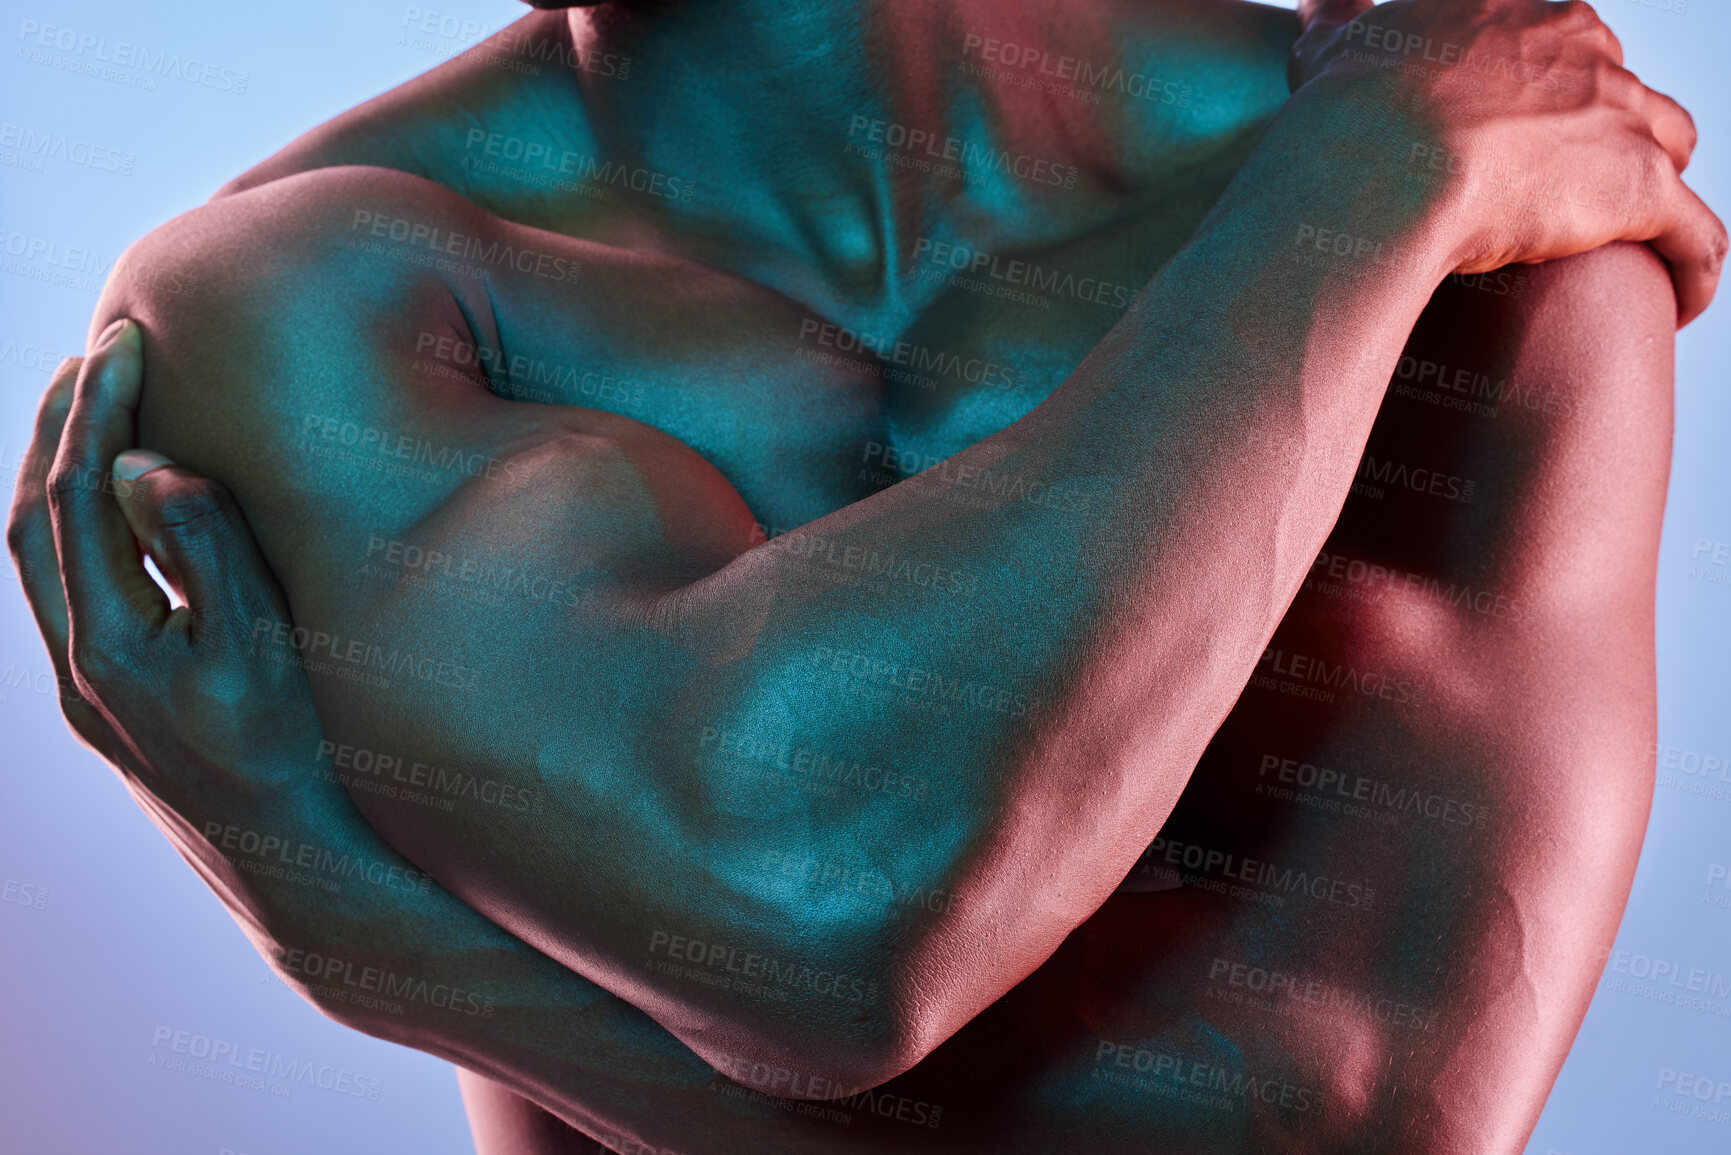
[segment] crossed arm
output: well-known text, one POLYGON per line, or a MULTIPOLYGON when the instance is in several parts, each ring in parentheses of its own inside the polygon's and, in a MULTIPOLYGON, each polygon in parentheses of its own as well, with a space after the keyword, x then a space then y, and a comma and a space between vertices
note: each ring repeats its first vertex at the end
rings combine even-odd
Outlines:
MULTIPOLYGON (((937 857, 934 876, 966 899, 939 926, 870 923, 848 927, 866 966, 878 966, 891 1005, 920 1008, 912 1021, 843 1024, 819 1043, 798 1036, 813 1007, 794 1007, 796 1026, 742 1007, 720 1036, 705 1031, 716 1006, 689 991, 634 987, 620 970, 643 926, 624 928, 608 943, 602 911, 561 910, 594 941, 537 943, 618 986, 723 1069, 741 1053, 807 1072, 838 1045, 854 1047, 841 1070, 866 1082, 904 1067, 1039 962, 1123 874, 1171 806, 1187 770, 1232 700, 1332 521, 1399 345, 1453 252, 1390 298, 1383 283, 1375 301, 1340 270, 1259 266, 1267 231, 1283 232, 1305 201, 1243 198, 1229 202, 1180 272, 1222 268, 1221 297, 1191 315, 1156 285, 1150 297, 1170 310, 1142 309, 1032 421, 980 446, 977 468, 1023 470, 1038 483, 1106 496, 1082 522, 1021 503, 955 514, 944 478, 922 478, 811 527, 809 533, 863 552, 953 550, 980 571, 1019 551, 1027 533, 1110 543, 1099 571, 1037 573, 1073 594, 1059 621, 1031 631, 1060 643, 1025 654, 993 622, 962 623, 976 632, 934 641, 951 617, 914 597, 894 606, 910 624, 906 665, 936 671, 955 653, 996 655, 986 667, 1031 671, 1027 728, 1000 727, 994 748, 891 714, 820 709, 825 719, 853 714, 868 724, 828 740, 868 751, 886 730, 930 759, 1001 769, 996 782, 958 775, 948 784, 980 805, 937 857), (1260 308, 1273 326, 1272 350, 1243 355, 1237 409, 1225 415, 1203 408, 1237 334, 1206 326, 1260 308), (1201 485, 1175 459, 1209 475, 1241 477, 1245 493, 1285 492, 1288 504, 1261 506, 1201 485), (970 946, 1002 921, 1018 936, 972 975, 970 946), (1200 636, 1219 641, 1181 680, 1163 675, 1192 654, 1172 646, 1200 636), (1203 582, 1161 581, 1198 557, 1225 559, 1203 582), (1319 353, 1346 347, 1355 359, 1322 372, 1319 353), (1161 415, 1152 452, 1141 422, 1152 407, 1161 415), (1051 871, 1004 870, 1044 855, 1054 859, 1051 871), (1196 589, 1237 591, 1213 604, 1197 604, 1196 589), (1210 356, 1183 347, 1183 334, 1205 336, 1210 356), (896 960, 870 958, 894 943, 896 960), (1212 529, 1230 512, 1235 530, 1212 529), (1141 708, 1120 722, 1126 700, 1141 708)), ((689 579, 690 552, 653 540, 640 585, 597 586, 597 599, 621 610, 612 620, 585 620, 579 641, 629 663, 636 643, 698 658, 699 674, 685 683, 656 682, 675 661, 631 673, 669 701, 729 702, 735 712, 786 707, 763 694, 798 685, 802 655, 783 638, 822 639, 829 656, 861 653, 858 589, 813 578, 808 559, 762 548, 743 553, 696 581, 667 582, 669 572, 689 579), (701 661, 725 658, 728 678, 701 661)), ((909 831, 879 814, 829 832, 843 843, 910 857, 930 853, 930 831, 909 831)), ((752 921, 746 896, 722 891, 696 927, 706 942, 752 921)), ((686 868, 724 877, 739 870, 744 839, 725 830, 686 868)), ((622 436, 607 443, 607 463, 639 483, 646 447, 622 436)), ((723 507, 728 494, 682 490, 659 513, 723 507)), ((693 718, 696 734, 728 732, 729 714, 693 718)), ((1279 197, 1297 192, 1263 170, 1252 174, 1279 197)), ((383 607, 375 621, 415 617, 412 607, 383 607)), ((874 591, 865 608, 878 611, 887 601, 874 591)))
MULTIPOLYGON (((722 1093, 726 1082, 639 1011, 516 940, 436 886, 422 895, 346 883, 340 901, 238 870, 247 858, 199 837, 209 819, 365 861, 406 867, 331 783, 294 771, 319 731, 304 680, 244 657, 250 621, 287 610, 222 491, 175 466, 150 472, 125 503, 81 487, 61 499, 73 619, 131 636, 83 656, 68 717, 118 767, 284 975, 333 1018, 486 1073, 625 1152, 644 1142, 684 1151, 1045 1150, 1084 1135, 1097 1150, 1516 1151, 1573 1036, 1632 873, 1651 775, 1640 750, 1651 729, 1651 566, 1664 487, 1663 339, 1670 303, 1649 256, 1610 251, 1526 275, 1527 301, 1518 311, 1460 288, 1413 339, 1415 358, 1478 347, 1485 372, 1545 392, 1551 413, 1508 406, 1496 419, 1444 418, 1417 401, 1386 404, 1371 451, 1397 457, 1427 450, 1442 469, 1474 473, 1484 486, 1476 507, 1408 494, 1400 513, 1354 498, 1273 644, 1422 686, 1419 701, 1353 695, 1332 709, 1251 687, 1210 747, 1185 798, 1138 874, 1175 868, 1193 876, 1195 889, 1111 898, 1043 968, 914 1070, 881 1089, 883 1103, 941 1112, 942 1128, 911 1127, 847 1102, 852 1128, 786 1114, 784 1103, 722 1093), (1332 817, 1266 795, 1270 753, 1471 804, 1472 815, 1403 816, 1398 829, 1332 817), (1375 890, 1346 901, 1273 887, 1255 903, 1217 893, 1226 872, 1184 852, 1191 846, 1290 869, 1375 890), (129 623, 134 531, 205 609, 129 623), (488 1015, 410 1007, 405 1016, 359 998, 366 969, 482 995, 488 1015), (1306 1098, 1224 1114, 1154 1094, 1196 1074, 1241 1085, 1247 1073, 1306 1098), (1228 1004, 1249 967, 1288 975, 1287 995, 1228 1004), (178 692, 165 726, 157 693, 118 693, 135 661, 178 692), (1413 574, 1506 597, 1466 609, 1404 579, 1413 574), (1642 305, 1615 337, 1594 334, 1609 300, 1642 305), (1316 985, 1363 1001, 1363 1012, 1299 996, 1316 985), (1498 353, 1469 343, 1521 317, 1498 353), (79 543, 111 548, 113 568, 79 543), (1593 789, 1554 789, 1560 776, 1593 789)), ((74 372, 58 376, 23 475, 40 481, 58 439, 63 464, 103 458, 129 442, 127 381, 137 382, 138 348, 125 336, 93 357, 63 437, 74 372)), ((73 680, 44 487, 25 484, 14 516, 15 548, 56 663, 73 680)), ((800 1074, 730 1059, 720 1069, 748 1087, 784 1097, 800 1074)))
MULTIPOLYGON (((1037 966, 1117 885, 1164 820, 1334 521, 1406 332, 1455 257, 1370 169, 1353 176, 1355 218, 1413 241, 1413 267, 1391 284, 1335 263, 1299 264, 1264 239, 1336 209, 1332 196, 1281 171, 1274 148, 1244 173, 1213 220, 1073 377, 1030 416, 930 471, 750 550, 751 511, 714 468, 630 420, 565 409, 497 451, 501 470, 415 500, 401 481, 319 493, 329 476, 246 426, 316 410, 381 425, 319 385, 334 355, 344 381, 402 381, 408 332, 453 330, 457 342, 553 365, 594 362, 527 298, 545 287, 532 277, 497 276, 486 292, 429 282, 423 271, 341 247, 360 208, 470 236, 486 231, 457 197, 385 171, 325 169, 226 198, 172 225, 130 253, 100 313, 137 317, 165 386, 145 393, 140 426, 149 443, 233 488, 285 582, 296 622, 316 632, 487 671, 488 691, 465 699, 436 687, 314 678, 328 739, 540 791, 549 810, 537 820, 366 809, 391 842, 502 925, 633 1003, 717 1065, 738 1054, 856 1088, 900 1073, 1037 966), (518 605, 469 603, 454 583, 405 583, 372 597, 342 579, 363 536, 412 539, 449 557, 491 550, 527 571, 568 574, 579 605, 526 631, 518 605), (801 887, 763 887, 764 851, 862 866, 957 899, 942 910, 814 903, 801 887), (678 941, 823 977, 784 985, 785 998, 697 985, 643 964, 678 941), (754 762, 830 760, 922 780, 923 806, 874 786, 841 798, 766 790, 754 762), (134 266, 178 269, 214 290, 192 308, 128 291, 134 266), (270 374, 219 388, 236 349, 209 335, 241 332, 270 374), (928 565, 968 575, 964 596, 898 574, 928 565), (216 418, 233 419, 244 454, 210 445, 216 418), (322 597, 308 588, 309 555, 328 559, 322 597), (1008 479, 1003 492, 968 484, 970 475, 1008 479), (888 570, 889 580, 856 581, 859 566, 888 570), (291 242, 304 246, 295 261, 270 258, 291 242)), ((469 382, 428 391, 428 406, 483 425, 509 404, 469 382)), ((574 243, 501 224, 498 235, 553 254, 574 243)), ((1298 107, 1285 122, 1295 138, 1314 135, 1298 107)), ((410 402, 388 393, 380 411, 402 415, 410 402)))

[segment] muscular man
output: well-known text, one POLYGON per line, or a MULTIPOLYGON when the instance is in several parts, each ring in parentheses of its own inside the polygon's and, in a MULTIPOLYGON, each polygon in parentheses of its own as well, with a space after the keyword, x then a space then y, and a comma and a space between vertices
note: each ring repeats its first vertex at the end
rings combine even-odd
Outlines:
POLYGON ((1400 0, 1366 16, 1321 10, 1293 58, 1290 13, 1215 4, 1142 10, 824 4, 790 17, 733 5, 534 16, 471 55, 332 123, 128 253, 97 313, 102 336, 75 393, 65 372, 45 404, 34 469, 61 445, 46 487, 21 486, 13 540, 50 647, 80 691, 68 717, 114 763, 287 979, 344 1022, 443 1054, 497 1081, 466 1085, 484 1149, 554 1129, 515 1092, 624 1150, 1516 1150, 1572 1040, 1622 907, 1644 823, 1652 719, 1651 584, 1666 465, 1670 331, 1712 296, 1725 235, 1677 178, 1694 141, 1686 115, 1620 70, 1615 42, 1584 6, 1501 2, 1488 13, 1400 0), (348 885, 338 902, 250 870, 245 834, 436 878, 425 891, 348 885), (263 558, 210 482, 122 457, 127 516, 90 479, 139 442, 232 490, 263 558), (169 614, 136 564, 134 529, 191 606, 169 614), (526 80, 520 65, 549 43, 561 66, 526 80))

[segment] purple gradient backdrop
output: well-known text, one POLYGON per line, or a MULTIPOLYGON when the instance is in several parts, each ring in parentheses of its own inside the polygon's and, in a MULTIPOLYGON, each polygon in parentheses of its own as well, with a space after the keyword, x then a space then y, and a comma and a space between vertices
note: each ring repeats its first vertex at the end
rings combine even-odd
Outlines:
MULTIPOLYGON (((450 1066, 329 1023, 277 983, 214 899, 140 813, 106 767, 72 740, 57 712, 50 669, 9 567, 0 567, 0 1029, 0 1152, 34 1155, 272 1155, 472 1152, 450 1066), (152 1064, 171 1052, 160 1030, 180 1031, 379 1081, 376 1100, 297 1083, 286 1097, 152 1064)), ((59 356, 80 351, 102 273, 127 244, 316 123, 421 71, 476 39, 463 25, 496 29, 525 11, 511 0, 459 0, 438 7, 453 35, 413 31, 412 5, 305 0, 292 7, 197 2, 151 11, 115 0, 6 2, 0 34, 0 446, 0 486, 7 498, 35 405, 59 356), (41 48, 31 30, 49 26, 214 65, 231 90, 244 72, 244 93, 119 66, 85 70, 94 53, 41 48), (25 130, 94 144, 85 164, 33 156, 17 144, 25 130), (29 253, 36 240, 53 244, 54 257, 29 253)), ((1731 1151, 1731 1096, 1719 1101, 1723 1124, 1675 1112, 1689 1102, 1657 1086, 1662 1068, 1731 1081, 1731 892, 1712 870, 1731 866, 1731 777, 1686 772, 1703 756, 1731 758, 1731 564, 1711 565, 1716 543, 1731 543, 1731 342, 1723 300, 1679 339, 1678 439, 1660 571, 1659 646, 1663 767, 1640 873, 1611 968, 1534 1138, 1529 1155, 1710 1155, 1731 1151), (1673 965, 1685 986, 1627 990, 1656 959, 1673 965), (1663 1000, 1703 984, 1705 1010, 1663 1000)), ((1625 43, 1631 68, 1693 109, 1703 138, 1691 182, 1722 214, 1731 209, 1731 12, 1709 0, 1601 0, 1600 11, 1625 43)), ((1558 780, 1558 790, 1593 790, 1591 780, 1558 780)))

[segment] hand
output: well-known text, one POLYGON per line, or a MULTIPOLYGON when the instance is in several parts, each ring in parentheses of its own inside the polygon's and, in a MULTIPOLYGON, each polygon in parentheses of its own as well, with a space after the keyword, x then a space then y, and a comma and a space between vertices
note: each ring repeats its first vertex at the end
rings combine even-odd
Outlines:
MULTIPOLYGON (((435 943, 518 943, 396 855, 359 815, 338 783, 319 779, 314 769, 321 729, 301 667, 248 656, 252 622, 289 620, 287 605, 236 504, 222 487, 151 454, 129 450, 142 380, 142 342, 138 325, 122 320, 105 330, 88 359, 63 362, 43 400, 31 445, 20 470, 7 539, 58 677, 64 716, 77 737, 114 767, 135 799, 211 887, 278 972, 335 1019, 378 1033, 380 1024, 348 1002, 328 998, 328 984, 294 964, 308 953, 382 966, 414 958, 424 974, 435 943), (184 604, 174 609, 140 563, 140 540, 184 604), (354 863, 361 869, 333 873, 335 862, 354 863)), ((401 1037, 407 1022, 385 1023, 401 1037)))
POLYGON ((1412 123, 1396 162, 1444 187, 1459 240, 1457 272, 1474 273, 1573 255, 1617 240, 1648 241, 1670 265, 1681 325, 1700 315, 1714 295, 1728 245, 1725 227, 1681 178, 1697 141, 1693 120, 1676 102, 1645 87, 1623 64, 1621 45, 1588 4, 1578 0, 1395 0, 1373 7, 1368 0, 1301 0, 1301 31, 1288 68, 1292 90, 1330 91, 1360 103, 1369 123, 1386 124, 1397 109, 1412 123))
POLYGON ((63 713, 78 738, 114 766, 137 799, 178 845, 209 870, 225 862, 193 825, 190 815, 259 807, 266 795, 293 790, 320 732, 304 675, 298 668, 248 660, 245 624, 254 617, 287 618, 286 605, 231 499, 221 487, 162 461, 128 454, 117 477, 110 468, 130 442, 142 373, 142 345, 137 325, 120 320, 103 333, 89 359, 63 362, 44 399, 16 489, 8 538, 25 590, 59 678, 63 713), (187 605, 174 610, 142 565, 134 536, 153 541, 154 559, 187 605), (132 481, 139 469, 158 463, 142 481, 132 481))

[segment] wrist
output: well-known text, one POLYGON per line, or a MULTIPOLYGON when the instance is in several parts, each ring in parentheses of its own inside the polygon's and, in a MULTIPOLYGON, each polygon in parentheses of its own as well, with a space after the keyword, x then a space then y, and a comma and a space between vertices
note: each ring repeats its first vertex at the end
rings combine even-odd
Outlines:
POLYGON ((1381 274, 1414 278, 1426 297, 1464 260, 1477 229, 1463 160, 1434 116, 1414 100, 1410 86, 1394 70, 1335 67, 1312 79, 1295 92, 1273 124, 1255 156, 1279 171, 1283 197, 1294 211, 1333 221, 1330 253, 1351 257, 1381 274))

